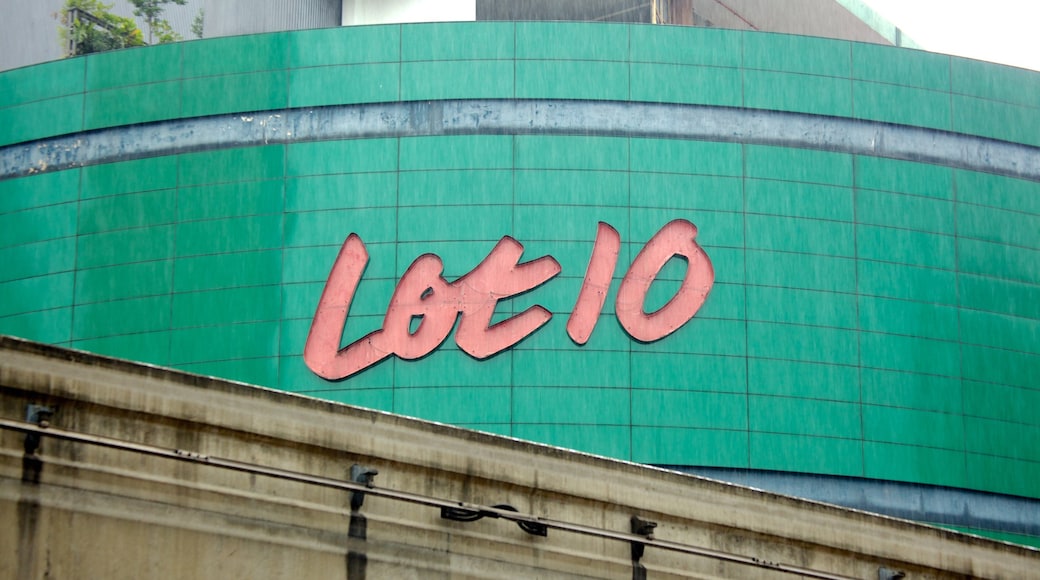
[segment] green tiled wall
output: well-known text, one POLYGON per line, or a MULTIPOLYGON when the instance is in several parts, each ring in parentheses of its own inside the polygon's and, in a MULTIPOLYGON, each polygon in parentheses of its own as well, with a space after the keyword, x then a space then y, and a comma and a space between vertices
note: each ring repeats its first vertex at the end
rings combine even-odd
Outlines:
MULTIPOLYGON (((728 143, 589 136, 473 135, 331 141, 196 152, 0 180, 0 332, 643 462, 826 473, 954 486, 1040 498, 1040 194, 1039 183, 932 165, 839 153, 728 143), (430 251, 442 257, 449 280, 469 272, 505 234, 524 243, 526 259, 553 254, 563 272, 540 288, 499 304, 498 320, 538 303, 555 313, 550 323, 515 347, 481 362, 468 357, 450 340, 421 361, 386 360, 350 379, 328 383, 307 370, 301 355, 317 299, 340 244, 351 231, 364 238, 370 257, 343 336, 348 343, 379 327, 394 285, 414 257, 430 251), (661 226, 677 217, 693 221, 717 272, 713 293, 696 318, 664 340, 644 345, 629 338, 613 314, 618 284, 636 253, 661 226), (604 311, 589 343, 579 348, 566 335, 565 322, 578 294, 599 220, 621 233, 622 252, 604 311)), ((217 39, 94 55, 0 74, 0 145, 97 128, 203 115, 351 103, 462 98, 560 98, 713 104, 835 115, 964 132, 1040 146, 1040 74, 920 52, 838 41, 707 29, 560 23, 471 23, 363 27, 217 39)), ((648 309, 665 304, 685 270, 681 261, 672 260, 648 294, 648 309)))

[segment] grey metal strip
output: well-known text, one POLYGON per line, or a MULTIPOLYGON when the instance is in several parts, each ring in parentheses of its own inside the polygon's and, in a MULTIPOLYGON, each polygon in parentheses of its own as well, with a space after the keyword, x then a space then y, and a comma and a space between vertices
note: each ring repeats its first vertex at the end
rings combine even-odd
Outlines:
POLYGON ((0 179, 125 160, 235 147, 346 139, 446 135, 508 134, 591 135, 700 140, 773 145, 865 155, 922 162, 1040 181, 1040 147, 938 130, 862 120, 766 110, 660 103, 551 100, 449 100, 348 105, 278 110, 174 120, 96 130, 0 147, 0 179))
POLYGON ((913 483, 813 474, 805 474, 732 468, 665 466, 665 468, 773 492, 916 521, 1040 537, 1040 500, 1022 497, 913 483))

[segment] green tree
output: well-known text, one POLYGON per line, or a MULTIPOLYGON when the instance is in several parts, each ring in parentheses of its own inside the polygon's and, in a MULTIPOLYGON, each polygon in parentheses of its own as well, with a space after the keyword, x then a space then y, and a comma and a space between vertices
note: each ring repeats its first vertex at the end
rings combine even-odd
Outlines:
POLYGON ((185 5, 187 0, 129 0, 135 6, 134 15, 144 19, 149 29, 148 44, 152 43, 154 37, 158 37, 160 43, 182 40, 179 34, 174 32, 167 21, 161 17, 167 4, 185 5))
POLYGON ((200 39, 203 38, 204 26, 204 20, 205 18, 204 9, 200 9, 194 18, 191 26, 191 30, 195 37, 200 39))
POLYGON ((100 0, 67 0, 59 15, 61 25, 59 36, 65 48, 66 56, 74 56, 128 47, 144 45, 142 35, 136 24, 132 19, 116 16, 110 12, 112 5, 103 4, 100 0))

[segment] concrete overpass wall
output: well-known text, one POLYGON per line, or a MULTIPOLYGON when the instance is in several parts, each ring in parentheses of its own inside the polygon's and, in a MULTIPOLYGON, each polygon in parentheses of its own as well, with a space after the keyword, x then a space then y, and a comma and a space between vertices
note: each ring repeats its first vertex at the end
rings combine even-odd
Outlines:
POLYGON ((982 577, 1024 578, 1035 574, 1040 561, 1035 550, 651 468, 254 387, 2 337, 0 347, 0 533, 0 578, 288 578, 507 578, 530 577, 579 578, 787 578, 781 567, 797 567, 820 577, 877 578, 879 568, 902 571, 912 578, 982 577), (440 506, 512 505, 518 518, 547 526, 545 537, 524 532, 503 509, 487 508, 483 520, 462 522, 441 518, 440 506), (352 464, 379 470, 371 487, 350 486, 352 464), (632 515, 658 523, 652 539, 630 534, 632 515), (29 404, 54 412, 23 422, 29 404), (638 565, 633 562, 632 539, 645 548, 638 565), (360 507, 350 503, 358 488, 367 492, 360 507), (716 558, 694 553, 704 548, 717 551, 716 558))

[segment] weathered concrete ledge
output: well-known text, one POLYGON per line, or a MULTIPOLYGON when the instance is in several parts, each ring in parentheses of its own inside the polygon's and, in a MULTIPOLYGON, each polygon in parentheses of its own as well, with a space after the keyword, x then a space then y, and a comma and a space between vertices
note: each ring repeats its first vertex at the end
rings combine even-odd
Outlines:
POLYGON ((461 100, 381 103, 285 109, 181 119, 102 129, 18 144, 0 148, 0 179, 132 159, 235 147, 328 140, 443 135, 512 134, 590 135, 703 140, 804 148, 922 162, 1040 181, 1040 148, 948 131, 846 118, 757 109, 664 103, 536 99, 526 100, 461 100))
POLYGON ((0 577, 214 578, 221 577, 514 577, 633 578, 640 566, 649 578, 710 577, 789 578, 776 565, 800 567, 827 577, 877 578, 879 567, 906 572, 908 578, 1037 578, 1040 552, 1028 548, 628 463, 230 382, 0 336, 0 420, 25 422, 27 409, 49 408, 48 428, 126 442, 126 449, 48 437, 45 427, 39 440, 13 428, 0 431, 0 577), (400 500, 405 496, 486 506, 505 505, 552 524, 546 537, 527 533, 491 509, 478 522, 444 520, 434 504, 400 500), (323 480, 349 482, 352 464, 379 470, 361 506, 350 504, 361 484, 322 485, 323 480), (630 544, 632 515, 658 524, 637 565, 630 544), (704 548, 759 562, 752 565, 657 547, 654 542, 704 548), (293 472, 311 481, 225 468, 222 461, 293 472), (183 455, 184 461, 138 452, 133 445, 183 455))

